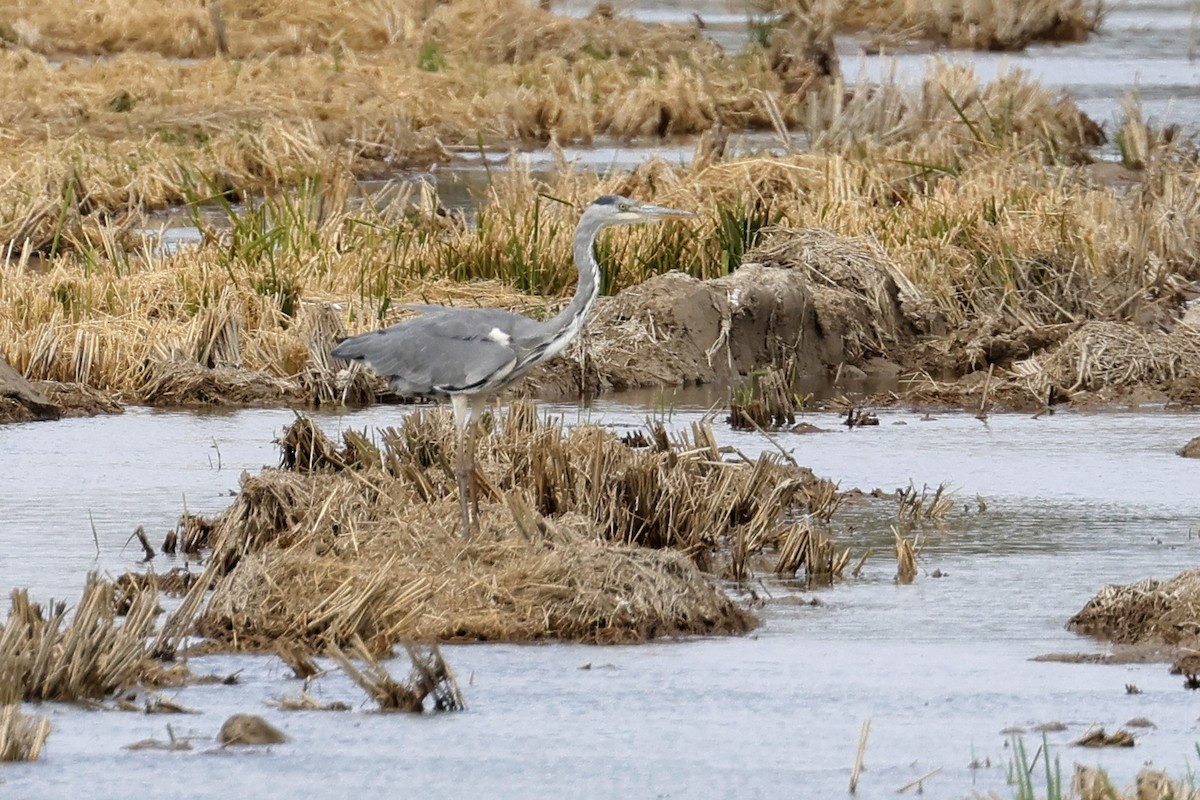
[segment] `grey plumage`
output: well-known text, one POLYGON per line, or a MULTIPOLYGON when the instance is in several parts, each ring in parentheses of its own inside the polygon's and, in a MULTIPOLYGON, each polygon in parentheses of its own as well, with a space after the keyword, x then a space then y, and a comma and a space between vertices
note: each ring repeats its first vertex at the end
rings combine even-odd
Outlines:
POLYGON ((388 379, 393 390, 403 396, 449 397, 453 403, 459 438, 459 489, 464 537, 471 529, 467 503, 467 476, 473 472, 474 423, 488 396, 516 380, 533 367, 558 354, 577 335, 598 294, 601 270, 593 252, 598 233, 606 226, 654 221, 667 218, 695 216, 689 212, 640 203, 619 195, 605 195, 588 206, 581 217, 574 237, 574 260, 579 273, 578 285, 570 303, 558 315, 544 322, 499 309, 469 309, 430 305, 412 305, 421 315, 381 330, 352 337, 340 342, 330 354, 337 359, 363 362, 388 379), (469 428, 470 440, 463 442, 469 428))

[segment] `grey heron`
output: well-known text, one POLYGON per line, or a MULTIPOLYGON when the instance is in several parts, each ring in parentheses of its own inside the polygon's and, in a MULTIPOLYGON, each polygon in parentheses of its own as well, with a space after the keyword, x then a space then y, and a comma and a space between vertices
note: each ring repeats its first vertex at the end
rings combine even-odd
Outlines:
POLYGON ((467 539, 478 520, 478 504, 475 495, 474 456, 477 422, 488 398, 536 366, 561 352, 580 330, 599 293, 601 272, 595 253, 595 241, 603 227, 696 216, 691 212, 638 202, 624 196, 606 195, 592 202, 582 213, 574 237, 574 261, 579 273, 577 288, 569 304, 557 315, 545 322, 500 309, 460 308, 432 305, 407 306, 421 315, 386 328, 345 339, 330 352, 334 359, 363 362, 388 379, 392 389, 400 396, 450 398, 457 430, 456 474, 460 503, 462 536, 467 539))

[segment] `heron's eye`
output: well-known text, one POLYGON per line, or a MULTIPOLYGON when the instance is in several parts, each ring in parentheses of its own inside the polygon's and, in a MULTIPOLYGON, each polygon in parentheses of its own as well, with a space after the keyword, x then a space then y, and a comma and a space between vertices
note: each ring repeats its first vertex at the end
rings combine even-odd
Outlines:
POLYGON ((629 211, 631 207, 629 203, 623 202, 619 204, 619 210, 623 212, 629 211))

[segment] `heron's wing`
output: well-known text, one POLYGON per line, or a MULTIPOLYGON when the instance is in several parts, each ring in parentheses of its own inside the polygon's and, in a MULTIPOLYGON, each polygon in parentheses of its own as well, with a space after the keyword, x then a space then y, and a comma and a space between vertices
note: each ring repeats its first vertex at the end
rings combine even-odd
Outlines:
POLYGON ((490 384, 502 383, 517 361, 517 353, 505 342, 489 338, 490 328, 484 320, 457 319, 439 314, 420 317, 377 331, 344 340, 332 352, 333 358, 364 361, 373 369, 388 378, 394 389, 401 394, 440 394, 478 390, 490 384))
POLYGON ((524 339, 536 334, 543 324, 536 320, 507 310, 488 308, 465 308, 431 304, 404 304, 403 308, 421 313, 422 317, 436 317, 446 325, 452 325, 482 331, 484 335, 493 329, 497 329, 513 339, 524 339))

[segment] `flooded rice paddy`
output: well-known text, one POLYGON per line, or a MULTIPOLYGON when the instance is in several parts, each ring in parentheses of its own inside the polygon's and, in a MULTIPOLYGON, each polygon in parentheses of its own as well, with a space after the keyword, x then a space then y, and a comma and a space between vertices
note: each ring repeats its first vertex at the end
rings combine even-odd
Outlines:
MULTIPOLYGON (((310 796, 315 785, 327 797, 779 797, 831 797, 845 794, 861 722, 872 720, 859 796, 880 797, 935 769, 924 788, 931 797, 964 797, 991 789, 1007 797, 1008 728, 1024 728, 1031 753, 1042 739, 1032 726, 1063 721, 1068 730, 1048 736, 1067 773, 1073 761, 1102 765, 1123 785, 1146 761, 1183 775, 1200 734, 1194 698, 1163 665, 1099 666, 1029 661, 1048 652, 1097 652, 1104 647, 1063 630, 1064 623, 1103 583, 1171 575, 1198 562, 1200 471, 1173 451, 1195 434, 1194 417, 1161 413, 997 415, 984 423, 969 415, 883 410, 879 427, 847 430, 834 413, 804 415, 826 432, 776 437, 801 462, 849 490, 951 483, 957 507, 942 530, 930 529, 915 585, 895 585, 888 500, 847 505, 839 514, 839 542, 876 548, 859 578, 817 591, 773 580, 754 584, 764 623, 753 636, 624 647, 480 645, 446 647, 444 654, 458 673, 470 709, 465 714, 426 718, 371 713, 360 691, 339 674, 326 675, 312 690, 319 701, 347 701, 354 712, 283 712, 264 703, 301 687, 274 656, 223 656, 192 659, 194 673, 240 674, 237 686, 196 686, 169 695, 200 714, 175 717, 45 706, 55 725, 43 762, 4 767, 0 794, 24 798, 91 797, 310 796), (292 741, 257 752, 218 752, 211 738, 229 713, 260 713, 285 731, 292 741), (1140 715, 1155 723, 1131 750, 1086 751, 1067 745, 1094 724, 1113 729, 1140 715), (176 737, 196 737, 189 752, 126 751, 121 746, 150 737, 167 739, 167 724, 176 737)), ((182 509, 213 513, 228 504, 241 472, 277 463, 272 439, 294 416, 284 409, 195 414, 134 409, 121 416, 0 427, 0 587, 30 586, 38 599, 76 596, 89 568, 116 574, 137 566, 140 548, 126 539, 143 523, 156 545, 182 509)), ((592 421, 618 428, 638 425, 653 414, 680 428, 703 415, 711 397, 681 395, 542 407, 570 422, 592 421)), ((318 419, 327 432, 393 424, 406 408, 380 407, 318 419)), ((750 456, 773 446, 760 435, 734 432, 717 423, 719 439, 750 456)), ((158 556, 156 570, 175 565, 158 556)))

